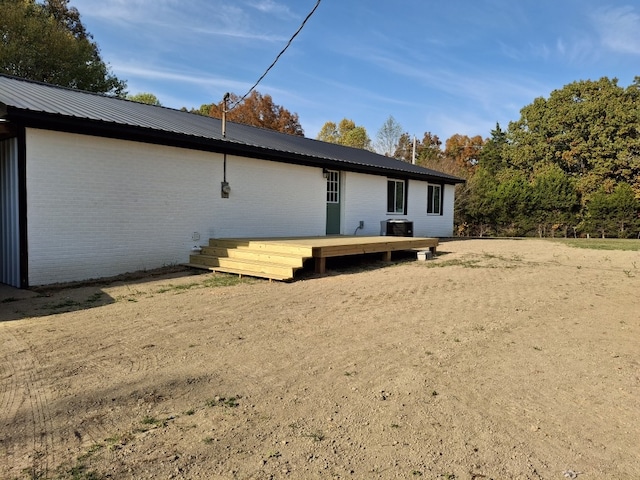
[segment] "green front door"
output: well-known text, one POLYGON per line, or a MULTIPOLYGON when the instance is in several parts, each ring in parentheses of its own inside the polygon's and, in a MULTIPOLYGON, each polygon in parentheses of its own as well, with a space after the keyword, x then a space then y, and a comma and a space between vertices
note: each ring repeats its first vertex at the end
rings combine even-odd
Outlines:
POLYGON ((327 203, 326 226, 326 235, 336 235, 340 234, 340 215, 341 211, 340 204, 341 199, 340 190, 340 172, 328 170, 327 185, 327 203))

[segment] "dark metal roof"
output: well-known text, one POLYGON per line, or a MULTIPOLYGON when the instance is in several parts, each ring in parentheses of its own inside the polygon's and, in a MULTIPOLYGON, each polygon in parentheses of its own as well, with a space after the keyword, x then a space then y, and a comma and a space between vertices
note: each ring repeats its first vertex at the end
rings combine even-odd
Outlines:
POLYGON ((290 163, 441 182, 454 184, 465 182, 460 178, 387 157, 368 151, 281 133, 270 130, 228 122, 226 136, 222 137, 221 120, 163 107, 153 106, 117 98, 40 83, 0 74, 0 117, 27 126, 129 139, 246 156, 290 163))

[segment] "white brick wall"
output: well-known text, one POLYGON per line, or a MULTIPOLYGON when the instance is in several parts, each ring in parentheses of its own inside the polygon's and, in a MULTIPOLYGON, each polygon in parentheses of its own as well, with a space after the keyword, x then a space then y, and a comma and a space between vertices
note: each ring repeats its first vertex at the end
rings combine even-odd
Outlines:
POLYGON ((409 198, 407 219, 414 221, 414 236, 429 237, 452 237, 453 227, 454 205, 455 185, 444 185, 443 215, 434 215, 426 213, 427 205, 427 189, 428 183, 414 180, 411 180, 409 187, 409 198))
MULTIPOLYGON (((36 285, 95 278, 186 262, 194 244, 204 244, 209 237, 238 237, 309 236, 324 235, 326 226, 326 181, 322 176, 321 169, 231 156, 227 160, 227 179, 231 188, 230 199, 221 199, 220 184, 223 179, 223 155, 98 137, 27 129, 27 177, 29 284, 36 285), (199 232, 201 241, 192 241, 192 232, 199 232)), ((387 177, 342 172, 342 234, 353 234, 361 219, 365 230, 359 230, 358 235, 379 235, 381 219, 405 218, 414 221, 415 236, 450 236, 453 223, 453 186, 445 186, 444 216, 426 215, 426 182, 410 181, 408 215, 386 215, 387 177)))
POLYGON ((322 175, 322 169, 267 161, 228 156, 227 163, 227 179, 231 188, 230 198, 225 200, 216 199, 215 218, 213 224, 213 231, 216 237, 266 237, 289 236, 313 236, 324 235, 326 230, 326 182, 322 175))
POLYGON ((323 235, 325 227, 325 183, 320 169, 233 157, 228 158, 227 178, 232 188, 229 200, 220 198, 220 183, 224 177, 222 155, 111 139, 29 129, 27 133, 27 175, 29 282, 33 285, 89 279, 186 262, 193 244, 192 234, 199 231, 202 244, 211 236, 323 235))
POLYGON ((345 172, 343 185, 343 207, 344 213, 343 234, 353 234, 360 220, 364 220, 364 229, 358 230, 357 235, 380 235, 380 221, 391 219, 406 219, 414 222, 414 236, 440 237, 451 236, 453 227, 453 212, 455 187, 451 185, 445 185, 444 194, 443 215, 430 215, 426 214, 427 198, 427 187, 428 183, 410 179, 408 189, 408 204, 407 215, 401 214, 387 214, 387 177, 382 177, 349 172, 345 172))

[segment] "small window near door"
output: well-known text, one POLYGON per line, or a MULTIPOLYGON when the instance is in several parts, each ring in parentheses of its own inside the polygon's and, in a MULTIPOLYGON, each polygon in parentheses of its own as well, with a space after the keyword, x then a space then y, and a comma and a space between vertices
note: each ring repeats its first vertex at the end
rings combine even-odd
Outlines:
POLYGON ((328 171, 327 184, 327 203, 339 203, 339 171, 328 171))
POLYGON ((388 186, 387 213, 393 213, 406 214, 405 189, 405 181, 401 180, 388 180, 388 186))
POLYGON ((427 214, 440 215, 442 214, 442 185, 428 185, 427 190, 427 214))

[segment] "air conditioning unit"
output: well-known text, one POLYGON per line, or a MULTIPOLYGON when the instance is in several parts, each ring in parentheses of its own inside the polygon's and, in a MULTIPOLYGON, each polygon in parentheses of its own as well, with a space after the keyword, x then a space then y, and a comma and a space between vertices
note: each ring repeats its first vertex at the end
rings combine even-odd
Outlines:
POLYGON ((392 220, 387 220, 381 221, 381 236, 394 236, 413 237, 413 222, 408 220, 402 219, 396 219, 392 220))

